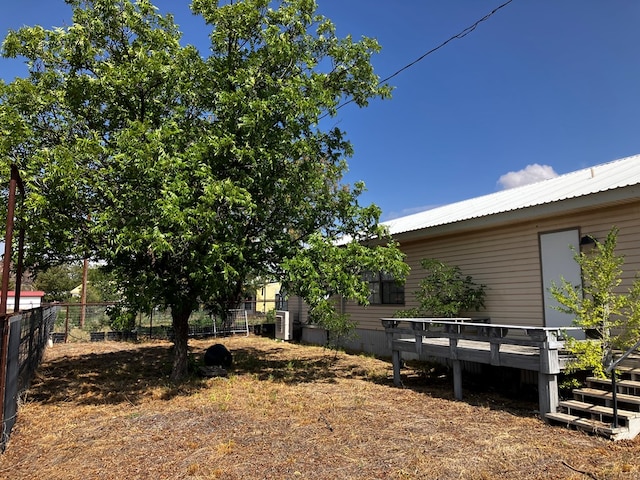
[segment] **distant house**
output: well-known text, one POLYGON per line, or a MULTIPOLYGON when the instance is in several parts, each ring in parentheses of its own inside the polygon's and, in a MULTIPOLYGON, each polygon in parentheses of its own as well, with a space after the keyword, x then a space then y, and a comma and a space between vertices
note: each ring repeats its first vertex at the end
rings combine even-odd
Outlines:
POLYGON ((82 288, 83 290, 82 283, 71 290, 70 291, 71 296, 74 298, 80 298, 82 294, 82 288))
MULTIPOLYGON (((40 307, 41 305, 42 299, 45 294, 44 291, 21 291, 19 301, 19 310, 27 310, 40 307)), ((15 291, 9 291, 7 299, 7 312, 13 312, 15 304, 15 291)))
POLYGON ((277 282, 272 282, 262 285, 264 286, 256 288, 255 312, 266 313, 272 310, 279 308, 281 284, 277 282))
MULTIPOLYGON (((623 288, 629 287, 640 267, 640 155, 571 172, 552 179, 463 201, 385 222, 406 257, 411 272, 404 287, 399 289, 392 280, 374 272, 369 280, 372 288, 371 305, 364 307, 351 302, 343 302, 342 308, 357 324, 357 337, 347 346, 358 350, 388 355, 389 351, 380 319, 392 316, 398 310, 416 306, 414 294, 422 277, 421 258, 434 258, 459 267, 476 282, 487 285, 486 309, 481 314, 490 317, 491 323, 527 326, 570 326, 572 318, 555 310, 548 288, 562 277, 576 284, 581 284, 581 274, 570 247, 580 248, 581 240, 590 235, 602 241, 613 226, 619 227, 617 252, 625 257, 623 288)), ((294 319, 304 323, 308 321, 305 304, 295 297, 289 301, 289 309, 294 319)), ((463 313, 470 316, 478 315, 477 311, 463 313)))

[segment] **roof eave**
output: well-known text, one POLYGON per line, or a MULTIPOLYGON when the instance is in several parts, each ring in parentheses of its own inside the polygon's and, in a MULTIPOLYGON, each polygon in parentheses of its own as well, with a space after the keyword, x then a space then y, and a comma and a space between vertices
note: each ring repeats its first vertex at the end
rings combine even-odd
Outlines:
POLYGON ((608 190, 578 197, 574 197, 520 209, 512 210, 484 216, 472 218, 446 224, 436 225, 409 231, 394 233, 391 237, 400 242, 407 242, 427 238, 501 226, 535 220, 541 218, 546 218, 556 215, 567 214, 595 207, 600 208, 623 203, 627 203, 640 200, 640 184, 608 190))

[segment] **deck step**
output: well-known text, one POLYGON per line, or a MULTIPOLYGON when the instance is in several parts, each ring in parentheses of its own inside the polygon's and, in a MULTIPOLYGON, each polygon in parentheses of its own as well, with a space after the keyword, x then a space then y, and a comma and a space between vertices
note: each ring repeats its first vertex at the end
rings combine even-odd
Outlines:
POLYGON ((632 366, 624 366, 619 366, 615 369, 620 373, 621 381, 623 376, 626 377, 630 377, 629 379, 633 381, 640 381, 640 367, 632 366))
POLYGON ((618 373, 616 384, 617 416, 618 426, 614 427, 613 396, 613 388, 611 379, 592 377, 587 378, 585 387, 574 389, 573 394, 574 399, 559 402, 557 412, 552 412, 545 415, 545 419, 550 423, 561 424, 614 440, 633 439, 640 434, 640 355, 635 354, 626 358, 623 363, 617 367, 618 373))
POLYGON ((628 434, 628 429, 625 427, 613 427, 609 424, 595 420, 585 418, 578 416, 560 412, 546 413, 546 419, 552 422, 558 423, 574 427, 587 432, 599 435, 615 440, 627 438, 628 434))
POLYGON ((636 368, 640 368, 640 356, 636 354, 632 354, 623 361, 625 367, 636 368))
MULTIPOLYGON (((579 401, 586 402, 590 399, 594 399, 604 401, 606 406, 610 406, 613 401, 613 393, 610 391, 594 388, 581 388, 573 390, 574 398, 579 401)), ((626 405, 634 409, 631 411, 640 410, 640 396, 618 393, 616 396, 618 404, 626 405)))
MULTIPOLYGON (((576 400, 567 400, 559 402, 559 406, 566 409, 568 414, 576 414, 582 412, 591 416, 591 418, 597 417, 601 421, 608 421, 613 418, 613 408, 605 406, 592 404, 587 402, 583 402, 576 400)), ((622 409, 618 409, 617 413, 619 421, 624 421, 628 426, 629 420, 640 418, 640 412, 634 412, 622 409)))
MULTIPOLYGON (((616 381, 616 385, 619 392, 634 395, 640 395, 640 381, 628 380, 621 380, 616 381)), ((612 390, 612 384, 611 379, 602 378, 596 377, 588 377, 586 380, 587 385, 590 387, 607 388, 605 389, 612 390)))

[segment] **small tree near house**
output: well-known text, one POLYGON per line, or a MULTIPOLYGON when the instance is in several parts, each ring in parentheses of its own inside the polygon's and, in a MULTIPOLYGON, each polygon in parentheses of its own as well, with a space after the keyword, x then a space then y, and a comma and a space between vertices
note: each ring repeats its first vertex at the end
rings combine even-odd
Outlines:
POLYGON ((617 241, 618 228, 614 227, 610 231, 603 243, 594 238, 595 246, 590 252, 575 252, 575 259, 582 271, 583 285, 573 285, 562 278, 559 284, 553 284, 550 291, 559 304, 558 310, 574 316, 574 324, 584 329, 592 338, 581 340, 569 337, 566 346, 575 358, 569 365, 568 371, 591 370, 595 376, 605 377, 606 368, 612 363, 614 350, 625 350, 632 346, 640 337, 640 280, 637 276, 631 287, 626 292, 621 289, 623 257, 615 253, 617 241))
POLYGON ((477 311, 484 307, 486 285, 474 283, 471 276, 462 274, 460 267, 450 265, 435 259, 426 258, 421 261, 421 265, 426 272, 425 277, 421 280, 419 288, 414 294, 420 306, 410 309, 396 312, 395 317, 411 317, 415 318, 428 317, 457 317, 460 313, 473 310, 477 311))

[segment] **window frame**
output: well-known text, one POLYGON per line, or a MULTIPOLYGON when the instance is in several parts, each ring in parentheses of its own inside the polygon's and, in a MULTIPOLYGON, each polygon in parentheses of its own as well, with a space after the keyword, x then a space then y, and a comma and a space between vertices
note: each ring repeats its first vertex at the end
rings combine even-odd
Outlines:
POLYGON ((363 280, 368 282, 370 293, 368 299, 370 305, 405 305, 405 290, 403 284, 399 284, 395 278, 390 274, 383 272, 365 272, 363 275, 363 280))

